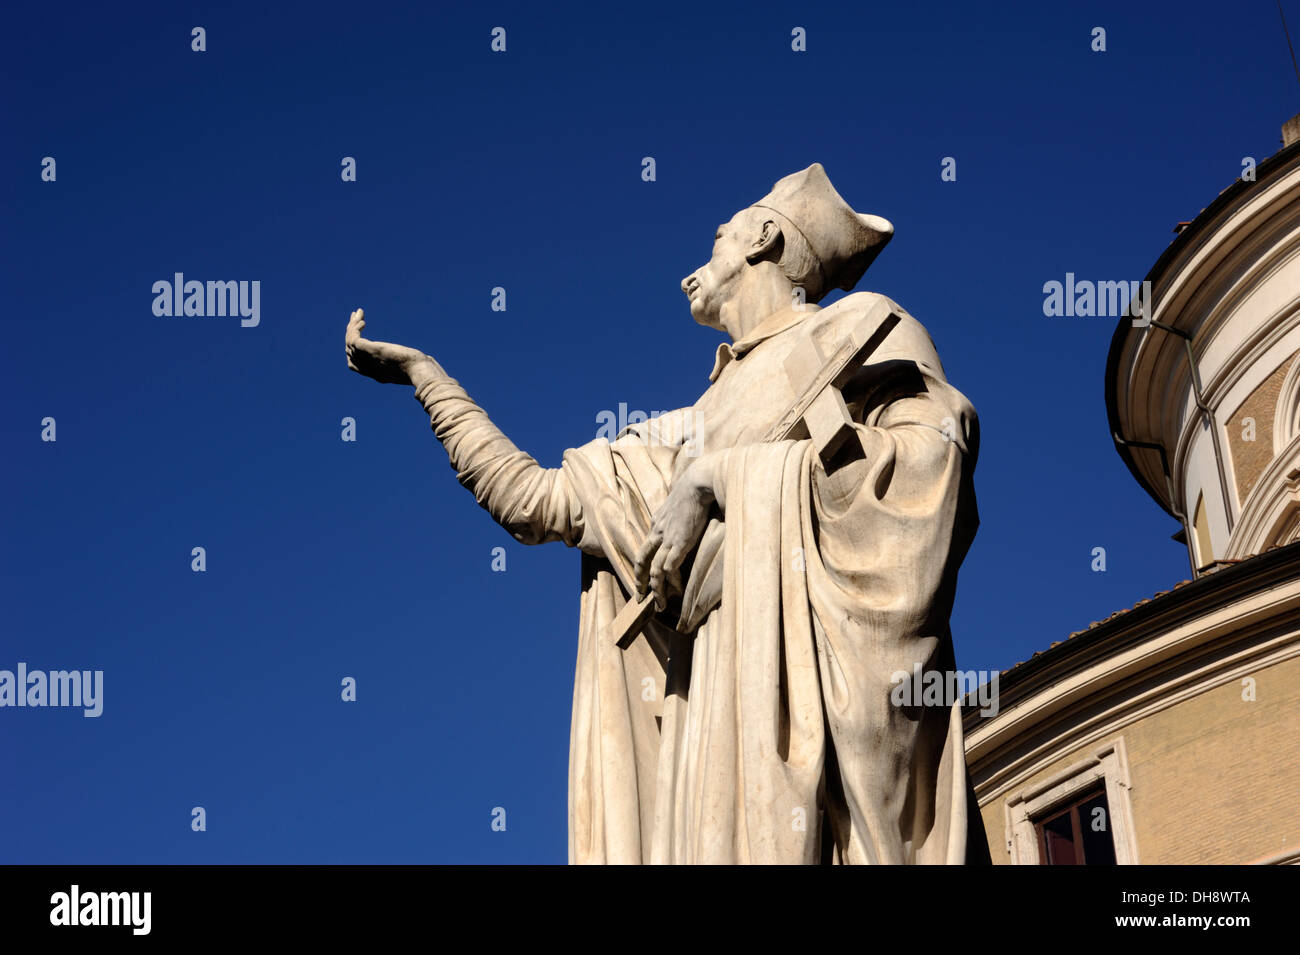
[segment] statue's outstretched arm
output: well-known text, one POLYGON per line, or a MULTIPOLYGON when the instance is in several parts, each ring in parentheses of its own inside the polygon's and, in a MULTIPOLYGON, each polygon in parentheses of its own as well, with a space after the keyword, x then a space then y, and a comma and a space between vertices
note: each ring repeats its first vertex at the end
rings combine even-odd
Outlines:
POLYGON ((349 368, 381 382, 412 384, 416 397, 430 416, 431 427, 444 447, 460 481, 501 526, 523 543, 536 544, 560 540, 574 547, 583 535, 581 508, 561 469, 543 468, 496 427, 485 413, 434 359, 413 348, 361 338, 365 314, 359 310, 353 313, 346 338, 349 368))
POLYGON ((435 435, 443 445, 462 485, 469 489, 494 519, 518 540, 529 545, 561 540, 574 547, 581 536, 581 510, 560 468, 542 468, 533 457, 517 448, 455 380, 444 374, 416 382, 416 397, 428 413, 435 435))

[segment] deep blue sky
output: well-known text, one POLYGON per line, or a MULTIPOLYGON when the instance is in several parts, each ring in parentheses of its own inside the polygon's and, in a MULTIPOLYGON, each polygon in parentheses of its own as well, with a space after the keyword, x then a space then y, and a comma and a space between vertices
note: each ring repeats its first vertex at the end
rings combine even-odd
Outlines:
POLYGON ((859 286, 891 295, 930 328, 951 379, 977 406, 984 440, 975 481, 983 525, 962 571, 953 628, 961 667, 998 670, 1188 575, 1175 524, 1132 481, 1107 436, 1102 377, 1112 319, 1044 318, 1042 284, 1070 272, 1096 280, 1141 279, 1173 235, 1240 173, 1242 156, 1269 156, 1300 97, 1274 3, 811 4, 803 2, 567 9, 549 3, 385 11, 382 5, 17 5, 6 14, 0 183, 4 210, 4 534, 0 667, 104 669, 104 712, 0 708, 0 863, 564 861, 567 755, 579 588, 577 552, 516 545, 459 486, 409 389, 376 385, 346 370, 342 338, 350 309, 365 307, 373 336, 412 344, 436 356, 516 442, 548 466, 595 435, 600 410, 680 408, 702 392, 719 336, 692 323, 678 281, 707 258, 715 225, 765 193, 777 178, 819 160, 854 208, 891 218, 897 234, 859 286), (189 278, 260 280, 262 322, 153 316, 151 284, 180 270, 189 278), (790 52, 791 27, 808 29, 808 53, 790 52), (340 182, 341 157, 357 157, 358 182, 340 182), (340 441, 341 417, 358 419, 358 443, 340 441), (340 702, 342 677, 358 679, 358 703, 340 702), (507 27, 508 52, 491 53, 489 31, 507 27), (207 548, 208 572, 190 571, 191 547, 207 548), (193 25, 207 28, 207 53, 189 50, 193 25), (489 310, 492 287, 508 289, 508 312, 489 310), (192 806, 207 808, 208 832, 190 831, 192 806), (957 182, 939 181, 943 156, 957 158, 957 182), (505 545, 509 570, 492 573, 491 548, 505 545), (1107 53, 1089 50, 1093 26, 1107 29, 1107 53), (57 418, 57 443, 40 442, 43 417, 57 418), (1108 572, 1089 570, 1094 546, 1107 548, 1108 572), (641 157, 656 157, 658 181, 641 181, 641 157), (57 182, 39 180, 43 156, 57 159, 57 182), (507 808, 507 832, 489 829, 495 806, 507 808))

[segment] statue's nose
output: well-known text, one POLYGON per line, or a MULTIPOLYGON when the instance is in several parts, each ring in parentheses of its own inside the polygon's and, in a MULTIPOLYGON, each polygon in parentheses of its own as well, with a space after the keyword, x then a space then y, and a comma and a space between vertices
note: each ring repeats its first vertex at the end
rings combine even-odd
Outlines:
POLYGON ((681 288, 683 292, 689 296, 694 289, 698 286, 698 280, 694 272, 683 279, 681 283, 681 288))

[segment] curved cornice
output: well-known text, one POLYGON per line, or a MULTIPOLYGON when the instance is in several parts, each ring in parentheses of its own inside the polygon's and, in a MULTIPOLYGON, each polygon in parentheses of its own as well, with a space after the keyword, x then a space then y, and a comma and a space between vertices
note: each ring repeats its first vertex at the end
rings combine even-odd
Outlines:
POLYGON ((1222 568, 1083 631, 1000 676, 997 714, 983 717, 977 703, 963 709, 967 762, 981 801, 1029 777, 1077 747, 1101 740, 1135 721, 1273 661, 1300 655, 1300 542, 1222 568))
MULTIPOLYGON (((1300 141, 1279 151, 1259 165, 1255 182, 1235 181, 1212 202, 1169 245, 1146 276, 1152 290, 1153 312, 1158 320, 1190 332, 1196 331, 1185 327, 1198 312, 1189 303, 1206 300, 1216 290, 1187 282, 1187 275, 1210 272, 1239 252, 1236 262, 1244 273, 1261 274, 1251 266, 1249 250, 1259 248, 1260 238, 1287 222, 1281 211, 1268 216, 1246 215, 1239 224, 1231 223, 1232 218, 1256 201, 1272 205, 1284 197, 1292 206, 1300 202, 1300 175, 1284 186, 1282 194, 1269 197, 1268 193, 1300 167, 1300 141), (1177 294, 1174 302, 1168 299, 1171 288, 1177 294)), ((1135 363, 1134 349, 1140 349, 1144 336, 1163 333, 1147 328, 1135 335, 1130 316, 1119 320, 1108 351, 1104 384, 1108 423, 1111 433, 1127 440, 1160 443, 1169 451, 1167 434, 1127 433, 1127 421, 1121 420, 1118 390, 1120 368, 1135 363)), ((1175 502, 1169 500, 1154 450, 1131 448, 1116 442, 1116 449, 1137 482, 1171 515, 1175 514, 1175 502), (1137 454, 1145 454, 1140 465, 1137 454)), ((1154 369, 1162 360, 1178 371, 1179 392, 1184 395, 1190 390, 1190 375, 1181 341, 1160 342, 1149 360, 1138 354, 1137 360, 1147 360, 1154 369)), ((1222 283, 1241 278, 1230 264, 1216 287, 1222 296, 1222 283)), ((1176 376, 1167 373, 1161 380, 1171 383, 1176 376)), ((1215 314, 1220 317, 1228 311, 1216 307, 1215 314)), ((1230 294, 1224 306, 1237 302, 1230 294)), ((1265 257, 1274 262, 1281 256, 1265 257)), ((1125 403, 1126 418, 1131 404, 1125 403)), ((1243 295, 1248 283, 1238 290, 1243 295)))

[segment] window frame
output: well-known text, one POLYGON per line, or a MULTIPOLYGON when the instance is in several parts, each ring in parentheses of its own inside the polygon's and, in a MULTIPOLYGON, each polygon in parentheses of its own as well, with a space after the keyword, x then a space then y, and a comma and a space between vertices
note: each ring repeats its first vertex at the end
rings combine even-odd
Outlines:
MULTIPOLYGON (((1081 807, 1099 797, 1106 799, 1105 784, 1093 786, 1082 791, 1068 801, 1063 803, 1032 820, 1039 847, 1039 865, 1050 865, 1049 856, 1047 824, 1068 814, 1071 830, 1071 845, 1084 856, 1083 865, 1097 864, 1087 860, 1088 848, 1083 835, 1084 815, 1081 807)), ((1111 842, 1113 856, 1113 825, 1110 820, 1111 815, 1108 798, 1106 800, 1106 833, 1111 842)))
POLYGON ((1139 861, 1130 795, 1132 787, 1125 743, 1122 736, 1096 747, 1088 757, 1034 784, 1025 787, 1009 796, 1005 804, 1007 832, 1007 849, 1014 865, 1041 865, 1042 861, 1037 825, 1055 812, 1082 798, 1101 783, 1104 787, 1109 811, 1110 829, 1117 865, 1136 865, 1139 861))

